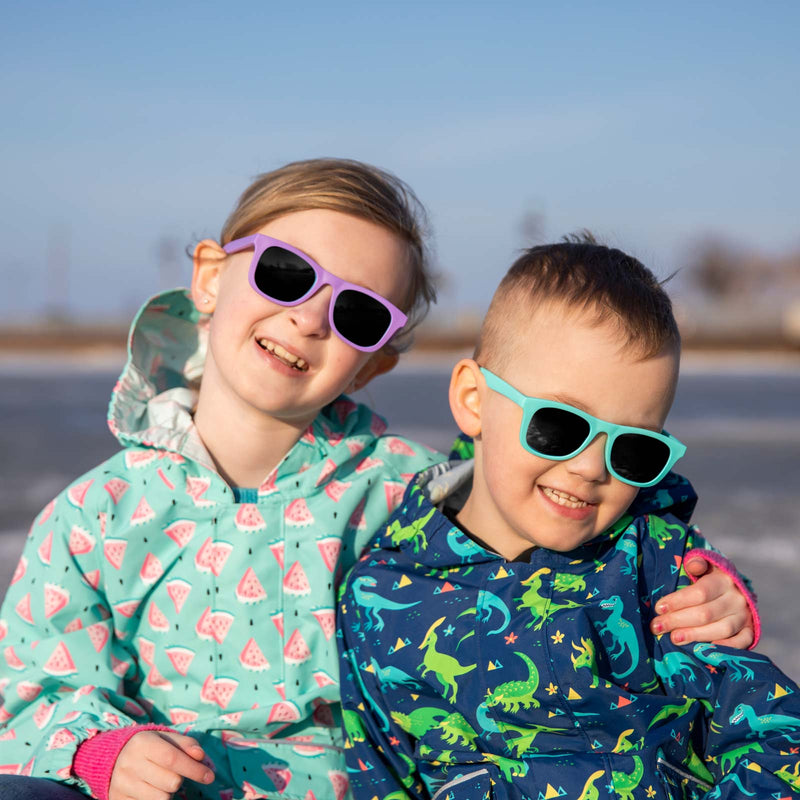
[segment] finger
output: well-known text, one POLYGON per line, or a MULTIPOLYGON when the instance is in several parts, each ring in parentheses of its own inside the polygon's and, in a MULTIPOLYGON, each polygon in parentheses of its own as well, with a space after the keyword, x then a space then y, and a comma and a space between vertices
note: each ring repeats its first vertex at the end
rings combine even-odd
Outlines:
POLYGON ((732 598, 726 595, 722 595, 701 604, 689 606, 654 618, 651 624, 651 630, 656 633, 662 633, 684 628, 700 629, 721 621, 734 625, 733 629, 723 635, 717 634, 717 638, 725 638, 739 632, 749 621, 746 603, 743 598, 732 598))
POLYGON ((676 627, 669 636, 674 643, 683 645, 693 642, 716 642, 735 637, 742 629, 741 621, 732 615, 715 621, 706 625, 691 627, 676 627))
POLYGON ((696 577, 698 577, 706 573, 710 568, 710 564, 706 559, 699 556, 694 556, 683 564, 687 572, 696 577))
MULTIPOLYGON (((167 748, 160 748, 149 755, 148 762, 148 768, 152 766, 174 774, 180 783, 180 778, 187 778, 198 783, 207 784, 213 782, 214 778, 213 772, 204 764, 191 756, 170 742, 164 742, 167 748)), ((170 791, 174 792, 177 788, 171 788, 170 791)), ((148 774, 147 779, 152 783, 148 774)))
POLYGON ((656 606, 656 611, 661 614, 704 604, 719 597, 731 588, 732 582, 728 576, 721 572, 713 572, 701 577, 696 583, 683 587, 659 600, 656 606))
POLYGON ((161 732, 161 736, 168 740, 196 760, 201 760, 205 755, 204 751, 196 739, 176 732, 161 732))
POLYGON ((163 790, 150 785, 137 776, 126 773, 121 775, 115 772, 112 777, 108 795, 109 800, 168 800, 172 796, 163 790))
POLYGON ((755 640, 755 634, 752 627, 747 626, 737 634, 726 639, 714 640, 714 644, 721 645, 744 650, 749 649, 753 644, 755 640))

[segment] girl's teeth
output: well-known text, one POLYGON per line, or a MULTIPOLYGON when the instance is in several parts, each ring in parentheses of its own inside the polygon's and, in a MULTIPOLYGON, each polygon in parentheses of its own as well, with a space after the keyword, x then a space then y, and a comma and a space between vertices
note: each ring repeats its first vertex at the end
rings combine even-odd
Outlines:
POLYGON ((281 360, 301 370, 305 370, 308 365, 302 358, 298 357, 286 350, 280 345, 265 339, 257 340, 261 346, 273 354, 281 360))
POLYGON ((586 506, 589 504, 569 494, 558 491, 549 487, 544 487, 542 490, 547 496, 557 504, 571 508, 581 508, 586 506))

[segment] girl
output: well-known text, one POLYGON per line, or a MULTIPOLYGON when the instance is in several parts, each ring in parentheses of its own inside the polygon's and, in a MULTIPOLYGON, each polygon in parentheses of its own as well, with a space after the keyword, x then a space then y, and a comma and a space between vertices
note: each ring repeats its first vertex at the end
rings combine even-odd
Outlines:
MULTIPOLYGON (((72 797, 78 790, 104 800, 164 800, 181 787, 188 798, 281 798, 339 800, 349 792, 342 750, 334 623, 334 583, 395 508, 411 475, 443 457, 401 437, 386 435, 384 420, 344 396, 396 365, 399 349, 434 297, 421 228, 422 208, 406 185, 381 170, 352 161, 318 160, 290 164, 258 178, 240 199, 217 241, 203 240, 195 247, 192 292, 170 291, 148 302, 133 322, 127 364, 111 397, 108 425, 125 448, 58 495, 35 520, 0 615, 1 772, 34 777, 9 780, 16 797, 72 797)), ((722 574, 710 574, 672 603, 674 608, 711 599, 695 610, 695 623, 709 613, 721 622, 705 631, 715 638, 740 630, 748 617, 742 597, 722 574)), ((659 512, 659 493, 652 492, 650 510, 659 512)), ((685 609, 671 622, 686 625, 685 609)))

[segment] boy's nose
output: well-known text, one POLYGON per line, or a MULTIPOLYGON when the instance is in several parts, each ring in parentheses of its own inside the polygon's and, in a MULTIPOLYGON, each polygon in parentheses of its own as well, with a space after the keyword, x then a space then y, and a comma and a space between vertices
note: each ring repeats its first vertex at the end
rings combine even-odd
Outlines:
POLYGON ((584 450, 565 462, 567 469, 588 482, 601 482, 605 480, 608 474, 605 459, 605 451, 607 436, 603 434, 599 434, 584 450))
POLYGON ((321 337, 327 335, 329 328, 329 309, 332 293, 331 286, 323 286, 320 290, 305 301, 296 306, 290 307, 287 310, 292 321, 302 335, 312 337, 321 337))

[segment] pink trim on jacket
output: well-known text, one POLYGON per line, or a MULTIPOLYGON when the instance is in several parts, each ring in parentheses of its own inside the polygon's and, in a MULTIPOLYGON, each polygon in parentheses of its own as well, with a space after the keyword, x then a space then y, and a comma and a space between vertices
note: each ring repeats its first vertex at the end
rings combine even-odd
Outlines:
POLYGON ((171 728, 155 724, 135 725, 101 732, 80 744, 73 759, 72 772, 88 784, 96 800, 108 800, 108 795, 112 773, 119 754, 127 742, 137 733, 150 730, 170 732, 176 732, 171 728))
MULTIPOLYGON (((728 559, 716 552, 702 549, 692 549, 685 554, 684 563, 697 556, 704 559, 718 568, 730 577, 745 599, 751 614, 754 630, 754 641, 748 649, 753 649, 759 643, 761 632, 761 624, 757 606, 757 599, 754 593, 748 589, 734 564, 728 559)), ((689 576, 693 583, 699 579, 691 574, 689 576)))

